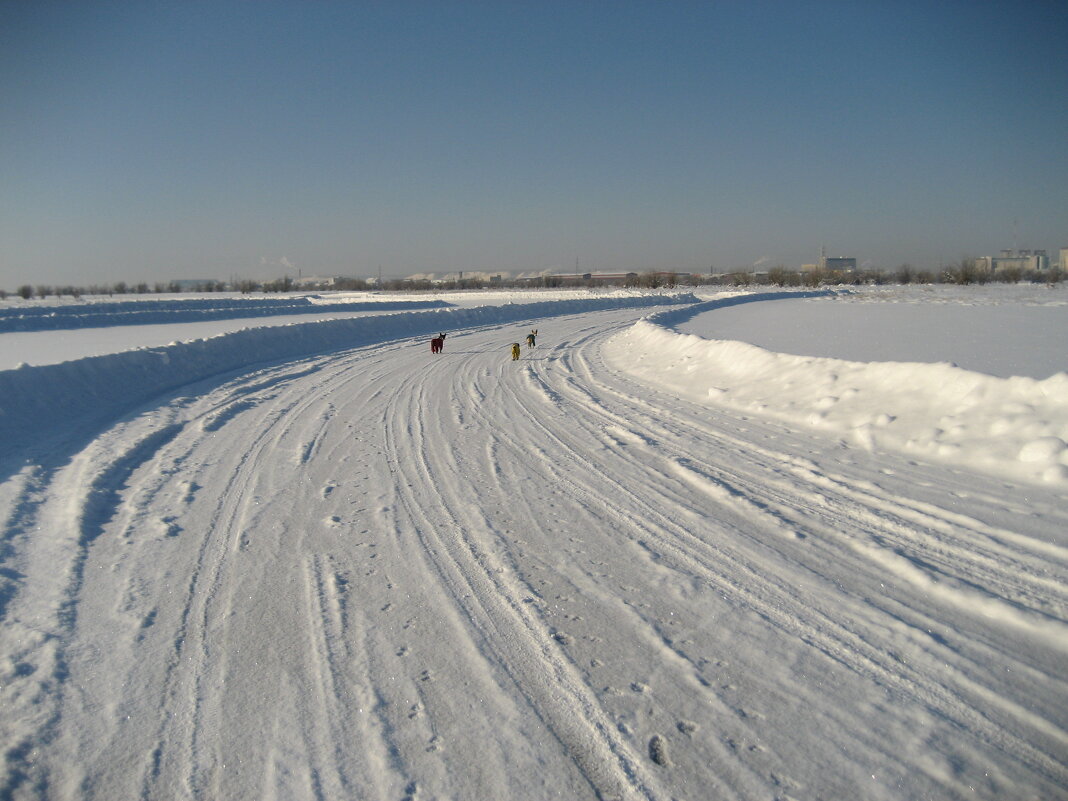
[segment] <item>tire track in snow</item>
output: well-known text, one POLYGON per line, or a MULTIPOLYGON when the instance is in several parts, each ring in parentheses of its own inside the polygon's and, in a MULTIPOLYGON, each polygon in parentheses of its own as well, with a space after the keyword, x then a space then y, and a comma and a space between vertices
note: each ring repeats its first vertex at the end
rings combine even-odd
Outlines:
MULTIPOLYGON (((12 747, 8 753, 10 788, 32 784, 43 794, 50 787, 70 782, 71 767, 62 764, 57 772, 42 761, 26 771, 14 764, 55 741, 61 715, 70 716, 82 703, 80 694, 70 693, 69 668, 65 656, 79 622, 87 561, 99 542, 110 549, 113 539, 102 534, 122 528, 127 538, 130 525, 122 525, 118 512, 135 517, 141 512, 129 504, 149 505, 160 488, 159 472, 173 472, 190 451, 177 441, 183 426, 168 422, 186 401, 180 400, 169 409, 134 420, 104 435, 65 469, 48 473, 33 483, 37 496, 26 494, 18 505, 19 522, 10 517, 6 533, 9 538, 19 536, 9 523, 18 522, 30 533, 47 527, 54 535, 35 542, 34 561, 38 565, 20 578, 36 587, 32 609, 16 613, 16 617, 30 615, 39 629, 51 617, 56 623, 44 637, 36 637, 19 659, 26 668, 18 677, 29 682, 50 684, 44 703, 35 703, 33 715, 24 715, 24 746, 12 747), (130 483, 133 475, 160 458, 165 450, 175 451, 166 458, 172 466, 151 471, 136 484, 130 483), (39 574, 46 571, 50 577, 66 570, 68 582, 43 581, 39 574), (54 588, 52 593, 40 592, 43 587, 54 588)), ((156 624, 156 609, 145 615, 141 628, 156 624)), ((159 753, 149 755, 148 762, 158 765, 159 753)))
MULTIPOLYGON (((959 572, 969 575, 978 575, 994 584, 1004 577, 989 568, 1009 562, 1026 571, 1028 580, 1035 581, 1043 604, 1048 604, 1050 591, 1064 595, 1063 584, 1035 577, 1034 565, 1025 565, 1015 560, 1019 549, 1006 547, 999 540, 1019 541, 1019 537, 1004 529, 993 529, 963 515, 899 497, 890 497, 879 493, 875 485, 834 476, 833 472, 819 472, 813 465, 788 454, 761 448, 748 441, 732 438, 723 432, 717 432, 717 436, 728 441, 739 449, 760 455, 770 463, 787 466, 786 470, 776 468, 772 474, 773 480, 760 487, 754 483, 751 492, 767 488, 768 498, 777 505, 796 509, 806 515, 808 525, 818 524, 817 518, 836 511, 828 508, 828 498, 817 490, 811 494, 819 503, 808 502, 794 487, 794 482, 783 473, 793 474, 807 483, 831 490, 841 510, 840 519, 857 521, 866 515, 884 528, 880 533, 914 534, 918 526, 927 534, 936 533, 942 538, 955 536, 954 548, 942 563, 948 568, 952 562, 965 561, 968 569, 959 572), (996 546, 992 549, 983 545, 987 539, 996 546)), ((1051 545, 1043 547, 1052 556, 1066 556, 1064 550, 1051 545)), ((1030 539, 1027 543, 1031 551, 1045 544, 1030 539)), ((1007 604, 1013 603, 1006 593, 1007 604)), ((1001 573, 1013 574, 1015 569, 1001 573)))
MULTIPOLYGON (((498 401, 501 407, 514 409, 515 423, 510 429, 520 431, 536 425, 539 437, 532 444, 499 437, 497 446, 511 453, 511 459, 532 462, 544 475, 541 484, 556 487, 594 517, 611 520, 621 514, 616 510, 627 509, 615 530, 647 553, 651 562, 660 563, 673 552, 679 557, 683 553, 665 537, 665 531, 694 525, 695 519, 666 517, 662 506, 644 503, 624 479, 615 479, 603 460, 594 458, 603 451, 587 443, 579 444, 573 431, 588 427, 583 415, 593 414, 592 430, 597 431, 597 420, 606 413, 595 403, 577 410, 567 399, 566 387, 559 392, 546 392, 544 382, 527 375, 523 387, 505 384, 507 397, 498 401), (528 390, 535 387, 544 403, 530 403, 528 390)), ((678 678, 666 680, 689 688, 693 695, 710 699, 717 707, 719 716, 731 720, 734 730, 742 733, 741 738, 757 743, 759 739, 746 720, 748 714, 711 686, 689 654, 640 607, 625 604, 633 635, 659 653, 662 671, 679 670, 678 678)), ((739 798, 757 792, 769 773, 781 776, 786 772, 770 755, 748 752, 743 761, 733 747, 723 748, 714 741, 705 745, 702 758, 711 762, 708 779, 720 794, 728 797, 745 787, 739 798), (757 768, 750 764, 754 757, 766 775, 757 777, 757 768), (719 776, 731 776, 731 784, 719 784, 719 776)), ((567 341, 568 351, 555 361, 564 369, 601 330, 591 327, 591 336, 567 341)), ((656 498, 676 496, 681 506, 684 497, 656 486, 656 498)), ((705 582, 715 585, 711 571, 696 569, 705 582)), ((680 709, 670 716, 684 727, 687 719, 680 709)), ((645 474, 654 479, 661 477, 655 469, 645 474)), ((686 512, 669 505, 675 515, 686 512)), ((697 564, 683 556, 681 563, 697 564)), ((587 586, 583 590, 589 594, 594 588, 587 586)))
POLYGON ((70 639, 78 624, 80 595, 86 579, 86 568, 92 546, 117 514, 123 502, 122 493, 135 472, 154 459, 182 430, 178 424, 137 421, 120 429, 120 436, 98 440, 68 468, 40 473, 41 484, 34 483, 37 498, 23 497, 18 514, 24 532, 48 530, 50 546, 33 554, 20 580, 37 588, 46 587, 11 610, 14 621, 4 614, 4 632, 22 628, 24 618, 41 634, 28 639, 30 644, 15 657, 27 668, 16 676, 49 690, 30 710, 20 710, 30 725, 6 751, 4 777, 0 795, 12 794, 25 785, 32 784, 36 793, 47 794, 56 780, 33 759, 36 749, 54 743, 61 735, 60 724, 63 706, 73 691, 68 682, 70 639), (147 427, 147 433, 131 433, 147 427))
MULTIPOLYGON (((1061 766, 1004 727, 1004 720, 987 719, 982 698, 961 702, 953 688, 923 680, 922 670, 931 668, 920 663, 920 671, 904 663, 862 632, 867 623, 844 627, 810 593, 807 599, 786 583, 769 576, 742 551, 692 536, 689 530, 692 520, 666 518, 662 512, 661 498, 683 495, 669 490, 665 476, 676 473, 681 465, 693 472, 692 448, 660 462, 664 467, 649 472, 659 481, 653 493, 658 504, 641 503, 632 519, 663 523, 652 529, 648 540, 657 544, 651 554, 656 560, 668 555, 689 572, 705 576, 714 586, 729 587, 731 594, 770 623, 878 686, 894 687, 925 705, 931 697, 938 708, 984 736, 988 742, 1050 777, 1056 777, 1061 766)), ((583 382, 570 375, 558 391, 540 393, 546 402, 533 408, 526 400, 528 393, 490 399, 496 407, 520 409, 536 417, 558 411, 569 390, 586 399, 581 413, 570 407, 566 410, 571 426, 544 425, 541 438, 532 449, 546 463, 547 483, 587 490, 585 497, 595 505, 605 503, 602 487, 584 478, 591 473, 602 480, 605 467, 584 460, 590 446, 569 441, 558 432, 586 426, 592 433, 607 416, 617 426, 630 426, 626 418, 609 414, 587 388, 599 385, 589 374, 583 382), (564 474, 555 466, 570 459, 586 467, 564 474), (550 463, 541 440, 558 440, 550 463)), ((808 487, 793 488, 791 493, 764 494, 765 475, 756 480, 749 474, 736 472, 729 479, 723 467, 705 464, 698 467, 704 476, 720 475, 719 486, 739 488, 719 494, 732 499, 733 534, 760 544, 750 531, 752 510, 761 510, 769 531, 783 532, 784 524, 806 527, 806 514, 783 511, 812 509, 808 487)), ((755 447, 758 456, 765 464, 760 468, 773 477, 779 474, 778 464, 791 454, 755 447)), ((663 431, 663 440, 682 439, 665 428, 667 415, 661 412, 658 419, 642 419, 643 431, 663 431)), ((839 515, 846 527, 868 522, 867 509, 856 503, 851 511, 839 515)), ((574 359, 580 363, 586 351, 574 341, 571 352, 557 361, 566 366, 574 359)), ((618 480, 613 496, 638 500, 623 482, 618 480)), ((650 443, 647 454, 663 448, 662 442, 643 433, 637 440, 650 443)), ((524 458, 523 446, 507 441, 502 447, 511 448, 515 460, 524 458)), ((1023 709, 1009 704, 1009 712, 1016 721, 1029 720, 1023 709)), ((519 412, 511 429, 522 432, 526 421, 519 412)), ((1058 739, 1058 730, 1038 725, 1037 729, 1058 739)), ((692 442, 695 430, 685 429, 685 438, 692 442)), ((957 676, 960 686, 967 689, 969 682, 957 676)), ((876 739, 867 738, 874 749, 880 745, 876 739)), ((793 548, 791 558, 804 553, 793 548)), ((689 658, 684 652, 676 651, 679 658, 689 658)), ((536 380, 528 388, 540 386, 536 380)), ((945 782, 934 775, 932 781, 945 782)))
MULTIPOLYGON (((689 735, 698 727, 689 720, 696 706, 718 722, 718 728, 746 733, 738 738, 755 742, 759 739, 746 723, 744 713, 711 689, 711 685, 674 641, 673 636, 645 611, 646 603, 627 599, 635 588, 621 583, 613 592, 603 583, 613 575, 598 571, 614 569, 610 562, 590 560, 590 568, 564 570, 527 552, 526 541, 513 534, 512 551, 518 551, 508 565, 528 596, 524 601, 538 600, 536 608, 550 634, 561 642, 570 659, 622 733, 636 747, 658 727, 687 735, 679 757, 688 761, 702 792, 718 798, 745 798, 760 795, 764 782, 757 769, 717 738, 694 743, 689 735), (650 697, 647 677, 635 678, 643 670, 625 659, 615 660, 605 642, 624 635, 632 652, 650 654, 646 660, 654 665, 647 669, 658 685, 669 686, 688 699, 686 708, 680 708, 670 700, 650 697), (626 688, 651 709, 638 713, 620 687, 626 688)), ((507 477, 497 474, 497 491, 512 500, 512 518, 544 521, 545 527, 561 535, 567 534, 545 516, 545 498, 537 497, 532 503, 524 493, 504 488, 507 477)), ((589 517, 589 530, 607 527, 611 533, 635 523, 630 517, 613 522, 614 511, 605 516, 606 504, 570 497, 589 517)), ((511 447, 504 437, 494 437, 489 449, 493 463, 522 457, 520 449, 511 447)), ((580 527, 565 542, 582 544, 589 531, 580 527)), ((765 756, 755 745, 745 751, 747 756, 765 756)), ((551 472, 543 480, 545 486, 556 486, 551 472)), ((584 553, 580 548, 567 550, 569 555, 584 553)), ((537 458, 527 463, 548 458, 540 452, 537 458)), ((785 773, 780 763, 775 769, 781 774, 785 773)))
MULTIPOLYGON (((920 699, 932 699, 942 713, 954 717, 992 745, 1021 760, 1056 784, 1064 778, 1065 767, 1054 755, 1068 746, 1066 733, 1006 699, 996 699, 958 672, 956 679, 974 695, 970 701, 962 701, 950 687, 930 682, 918 669, 884 656, 879 647, 865 639, 858 628, 853 630, 840 626, 833 615, 819 610, 820 605, 800 597, 791 589, 741 563, 736 563, 743 573, 749 573, 750 581, 731 589, 786 631, 795 630, 804 639, 845 664, 870 670, 872 677, 884 685, 897 687, 920 699), (1036 727, 1051 750, 1040 750, 1005 727, 1005 718, 989 717, 988 704, 997 700, 1012 719, 1036 727), (762 586, 776 594, 762 601, 748 588, 762 586), (797 618, 783 616, 778 609, 791 609, 797 618)), ((765 496, 756 502, 759 507, 813 510, 820 534, 866 528, 876 523, 881 534, 909 528, 870 514, 872 509, 893 509, 914 523, 917 516, 888 497, 858 497, 854 491, 834 496, 836 503, 844 497, 838 512, 822 503, 817 510, 810 501, 811 485, 790 486, 783 482, 771 487, 779 493, 766 493, 768 482, 737 473, 729 482, 744 489, 747 495, 765 496)), ((567 396, 595 417, 609 418, 611 425, 627 427, 629 417, 607 411, 604 404, 590 394, 590 387, 611 392, 599 378, 612 373, 602 368, 594 370, 582 360, 592 349, 579 349, 574 360, 582 371, 580 378, 569 378, 563 385, 575 389, 567 396)), ((643 432, 654 432, 657 449, 663 449, 670 440, 693 442, 694 432, 660 409, 644 408, 644 402, 619 393, 612 399, 624 406, 639 407, 643 432)), ((703 569, 716 576, 715 564, 727 556, 736 560, 739 554, 724 553, 722 543, 715 551, 683 530, 675 531, 677 557, 692 570, 693 557, 708 554, 699 560, 703 569)), ((735 438, 716 429, 713 434, 727 438, 736 453, 753 453, 772 466, 790 462, 794 457, 781 451, 754 448, 752 441, 735 438)), ((960 530, 960 515, 935 515, 933 530, 960 530)), ((704 464, 702 469, 712 475, 724 475, 730 471, 724 464, 704 464)), ((646 508, 650 519, 657 519, 658 511, 652 507, 646 508)), ((727 574, 717 576, 717 582, 729 578, 727 574)), ((620 483, 619 493, 627 493, 627 488, 620 483)), ((691 458, 680 453, 674 460, 691 458)), ((561 446, 575 450, 567 441, 561 446)), ((965 528, 963 536, 973 533, 965 528)), ((935 510, 928 506, 928 516, 935 510)))
MULTIPOLYGON (((349 652, 345 633, 357 625, 358 610, 347 609, 344 598, 348 581, 327 556, 311 556, 304 571, 307 594, 310 648, 314 658, 318 685, 315 692, 316 713, 303 719, 300 724, 306 738, 317 742, 317 751, 311 755, 319 764, 318 772, 320 776, 316 796, 335 798, 358 797, 361 793, 378 798, 388 797, 387 788, 380 784, 379 777, 388 774, 389 756, 381 746, 381 739, 371 733, 366 716, 351 717, 343 714, 346 705, 340 700, 347 691, 359 693, 363 707, 370 709, 373 704, 371 688, 354 684, 345 674, 345 667, 359 656, 349 652), (360 755, 357 781, 341 768, 349 759, 347 748, 353 742, 365 743, 365 752, 360 755), (320 753, 330 755, 330 761, 321 759, 320 753)), ((274 782, 264 781, 261 797, 266 798, 275 794, 274 782)))
POLYGON ((548 631, 522 602, 523 592, 508 576, 502 565, 475 539, 478 522, 454 506, 449 496, 437 487, 440 475, 456 469, 456 465, 441 464, 446 438, 433 430, 435 404, 426 403, 428 382, 424 377, 423 386, 396 399, 395 410, 386 421, 389 452, 396 461, 393 468, 402 476, 400 498, 411 518, 420 522, 417 533, 454 601, 483 639, 483 646, 506 671, 518 689, 564 747, 601 798, 668 798, 667 794, 631 750, 548 631), (426 509, 427 497, 404 491, 411 485, 434 488, 433 512, 426 509))
MULTIPOLYGON (((642 501, 620 480, 613 494, 628 498, 640 505, 636 518, 660 522, 663 532, 651 531, 651 539, 675 561, 720 586, 729 587, 730 592, 774 625, 822 651, 829 658, 883 686, 894 687, 925 704, 932 698, 941 712, 955 718, 996 748, 1001 748, 1056 782, 1063 768, 1050 752, 1036 749, 1028 742, 1004 727, 1005 720, 990 719, 981 698, 962 703, 954 689, 928 681, 922 673, 892 657, 888 659, 880 648, 855 629, 841 626, 833 615, 820 610, 820 604, 812 605, 813 598, 803 598, 791 587, 766 574, 736 550, 726 550, 697 538, 677 522, 665 517, 657 507, 642 501), (724 570, 725 557, 732 569, 724 570)), ((555 465, 571 459, 583 464, 586 446, 576 445, 551 425, 543 425, 544 438, 560 443, 554 450, 555 465)), ((547 469, 558 484, 575 490, 583 487, 590 499, 598 499, 602 490, 583 479, 585 469, 564 475, 550 463, 547 469)), ((626 422, 605 412, 601 404, 591 401, 584 410, 594 418, 610 417, 616 425, 626 422)), ((732 481, 750 492, 759 492, 760 482, 741 474, 732 481)), ((534 417, 559 404, 524 407, 534 417)), ((1063 731, 1046 726, 1043 733, 1063 741, 1063 731)), ((589 420, 569 409, 569 420, 586 425, 589 420)), ((1017 721, 1026 721, 1031 717, 1008 704, 1017 721)), ((588 464, 588 470, 604 478, 604 466, 588 464)), ((792 499, 796 506, 804 507, 803 493, 792 499)), ((523 407, 523 398, 513 397, 514 405, 523 407)), ((656 431, 656 421, 642 421, 656 431)), ((514 446, 516 458, 521 457, 521 448, 514 446)), ((662 487, 657 487, 656 498, 662 497, 662 487)), ((741 521, 734 528, 744 531, 741 521)))
MULTIPOLYGON (((477 346, 427 363, 421 340, 258 370, 187 401, 179 432, 129 474, 104 507, 121 511, 86 544, 94 581, 100 565, 131 579, 121 591, 143 599, 134 624, 122 630, 141 660, 167 652, 159 667, 115 660, 129 671, 119 710, 90 708, 92 660, 73 651, 63 728, 114 715, 101 730, 114 738, 99 749, 26 739, 22 760, 38 747, 41 772, 18 777, 20 797, 246 798, 249 786, 279 798, 442 797, 571 796, 702 797, 853 797, 892 798, 894 787, 822 783, 800 751, 786 748, 756 695, 770 687, 744 675, 751 644, 729 665, 732 636, 770 631, 797 647, 767 653, 769 664, 786 653, 801 664, 769 674, 794 680, 782 691, 826 741, 807 744, 816 757, 838 749, 834 767, 863 769, 869 761, 925 776, 930 794, 959 799, 974 773, 887 750, 910 743, 886 737, 864 716, 911 704, 973 747, 963 753, 988 758, 991 774, 1018 762, 1035 789, 1053 797, 1066 780, 1058 710, 1027 711, 1021 691, 1005 694, 980 665, 985 653, 1037 685, 1058 680, 1057 667, 1006 658, 1006 638, 961 618, 962 632, 946 632, 948 601, 930 602, 910 583, 871 594, 886 569, 871 553, 916 552, 936 575, 971 577, 1025 611, 1059 612, 1056 578, 1039 572, 1033 548, 1010 529, 906 496, 802 458, 804 449, 781 428, 743 421, 635 391, 600 361, 602 342, 626 314, 555 320, 567 348, 543 346, 516 366, 493 344, 505 328, 469 332, 477 346), (790 671, 833 662, 886 696, 885 708, 839 709, 817 685, 790 671), (153 575, 177 577, 173 592, 153 598, 130 564, 156 555, 173 557, 153 575), (152 717, 146 738, 131 738, 138 721, 119 723, 124 709, 152 717), (569 758, 587 782, 560 787, 569 758), (178 533, 171 537, 150 526, 173 515, 178 533), (724 610, 738 621, 695 621, 697 615, 724 610), (529 737, 533 717, 552 733, 544 740, 529 737), (518 763, 521 787, 504 772, 518 763), (231 711, 250 733, 227 723, 231 711)), ((14 525, 74 519, 57 500, 63 487, 86 487, 70 472, 32 477, 10 492, 14 525)), ((78 597, 74 633, 88 638, 97 609, 78 597)), ((139 440, 117 429, 103 439, 123 447, 90 462, 94 471, 139 440)), ((163 410, 136 430, 176 424, 163 410)))
MULTIPOLYGON (((308 393, 288 377, 320 377, 319 368, 307 369, 299 362, 258 372, 252 384, 245 376, 213 395, 228 398, 288 386, 293 396, 275 395, 272 407, 259 408, 271 398, 263 398, 257 406, 262 424, 239 453, 221 490, 215 490, 216 505, 189 579, 174 640, 174 650, 165 676, 159 728, 153 749, 152 769, 145 776, 140 796, 154 799, 157 786, 181 786, 193 798, 208 787, 215 797, 229 796, 218 786, 222 776, 212 754, 219 746, 201 741, 210 729, 204 721, 220 716, 215 706, 222 700, 215 688, 221 688, 228 669, 225 649, 216 653, 214 620, 225 620, 235 608, 234 560, 251 545, 246 520, 250 507, 255 506, 256 485, 265 467, 271 475, 275 453, 286 450, 278 445, 292 434, 293 427, 304 424, 304 412, 321 402, 318 393, 308 393)), ((336 391, 357 378, 342 371, 347 358, 343 356, 328 380, 336 391)), ((309 781, 321 787, 323 775, 341 776, 337 766, 321 764, 309 781)), ((209 399, 202 406, 227 408, 228 400, 220 402, 209 399)), ((319 737, 313 728, 305 728, 305 736, 319 737)), ((318 759, 322 748, 312 748, 312 759, 318 759)), ((283 463, 276 468, 285 471, 289 465, 283 463)), ((214 419, 215 413, 209 411, 207 419, 214 419)), ((212 431, 201 426, 206 435, 212 431)))

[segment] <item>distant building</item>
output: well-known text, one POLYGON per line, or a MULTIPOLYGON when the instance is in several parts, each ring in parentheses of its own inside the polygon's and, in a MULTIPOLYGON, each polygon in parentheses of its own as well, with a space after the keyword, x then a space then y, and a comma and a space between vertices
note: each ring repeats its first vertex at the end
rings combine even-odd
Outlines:
POLYGON ((1068 272, 1068 247, 1061 247, 1059 255, 1059 266, 1062 271, 1068 272))
MULTIPOLYGON (((517 282, 536 283, 547 281, 567 285, 591 283, 615 284, 637 279, 639 274, 635 272, 621 273, 592 273, 584 273, 560 274, 556 273, 530 276, 523 276, 516 278, 517 282)), ((677 276, 677 273, 656 273, 658 277, 677 276)))
POLYGON ((302 288, 333 287, 338 281, 338 277, 326 277, 310 276, 308 277, 299 277, 293 281, 294 287, 302 288))
POLYGON ((855 257, 830 257, 822 256, 820 262, 820 269, 828 271, 852 273, 856 271, 857 263, 855 257))
MULTIPOLYGON (((1049 269, 1049 259, 1046 250, 1001 250, 999 256, 991 256, 981 257, 976 260, 976 268, 993 273, 1008 270, 1018 270, 1022 272, 1041 272, 1049 269)), ((1064 248, 1060 257, 1064 259, 1064 248)))

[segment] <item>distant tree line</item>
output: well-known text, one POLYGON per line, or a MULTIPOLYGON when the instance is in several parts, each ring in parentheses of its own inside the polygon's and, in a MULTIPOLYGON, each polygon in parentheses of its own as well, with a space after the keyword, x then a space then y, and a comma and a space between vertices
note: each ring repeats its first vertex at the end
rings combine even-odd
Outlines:
MULTIPOLYGON (((613 286, 648 289, 708 286, 754 286, 813 287, 835 285, 933 284, 1040 283, 1055 284, 1065 279, 1064 273, 1057 267, 1044 271, 1027 271, 1016 268, 1001 269, 994 272, 979 268, 975 258, 965 257, 957 262, 936 270, 918 269, 906 263, 893 270, 870 269, 847 272, 823 270, 793 270, 779 266, 760 272, 744 269, 725 274, 678 273, 662 271, 632 272, 608 279, 602 277, 546 274, 532 279, 468 278, 440 281, 425 279, 391 279, 378 282, 355 278, 341 278, 320 285, 297 284, 289 276, 269 281, 238 280, 230 284, 212 280, 190 285, 174 281, 150 285, 146 283, 76 286, 22 285, 14 293, 24 299, 71 296, 136 294, 234 291, 242 293, 308 291, 451 291, 496 288, 591 288, 613 286)), ((8 292, 0 288, 0 299, 8 298, 8 292)))
POLYGON ((1028 271, 1017 268, 1005 268, 993 271, 977 267, 977 259, 966 257, 957 262, 936 270, 924 270, 915 268, 909 264, 903 264, 895 270, 861 270, 847 273, 819 270, 794 271, 779 267, 769 270, 765 276, 737 273, 725 276, 723 282, 731 284, 761 283, 779 286, 863 285, 908 284, 954 284, 958 285, 1000 283, 1039 283, 1054 284, 1065 280, 1065 274, 1057 267, 1042 271, 1028 271))
MULTIPOLYGON (((18 287, 15 294, 25 299, 68 296, 78 298, 84 295, 109 296, 126 294, 181 293, 186 291, 201 292, 217 292, 226 291, 228 287, 224 282, 209 280, 190 287, 175 281, 150 285, 145 282, 130 284, 122 281, 107 285, 93 284, 85 286, 57 285, 23 285, 18 287)), ((6 290, 0 289, 0 298, 5 298, 9 295, 6 290)))

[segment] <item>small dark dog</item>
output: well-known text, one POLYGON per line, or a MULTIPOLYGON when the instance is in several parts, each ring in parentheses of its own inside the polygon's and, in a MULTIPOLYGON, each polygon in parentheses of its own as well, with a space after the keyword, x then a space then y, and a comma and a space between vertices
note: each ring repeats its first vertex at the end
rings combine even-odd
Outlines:
POLYGON ((441 333, 436 337, 431 339, 430 344, 432 353, 439 353, 443 351, 444 340, 446 336, 446 333, 441 333))

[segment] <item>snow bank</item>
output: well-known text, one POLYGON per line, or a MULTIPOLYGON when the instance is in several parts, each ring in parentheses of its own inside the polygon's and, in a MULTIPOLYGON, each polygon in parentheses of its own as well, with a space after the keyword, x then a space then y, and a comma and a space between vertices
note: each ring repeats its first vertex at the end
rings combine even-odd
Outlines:
POLYGON ((678 293, 559 301, 391 314, 279 326, 250 328, 228 334, 155 348, 145 348, 42 366, 24 366, 0 372, 0 455, 9 455, 49 434, 60 434, 73 428, 97 425, 124 413, 171 389, 261 362, 276 361, 407 337, 421 337, 435 332, 610 309, 697 302, 695 295, 678 293))
POLYGON ((729 406, 839 433, 850 443, 870 450, 881 448, 898 450, 1024 481, 1068 484, 1068 374, 1062 372, 1043 380, 1020 377, 999 378, 942 363, 860 362, 777 353, 743 342, 705 339, 669 328, 696 314, 741 302, 812 296, 808 293, 784 294, 778 293, 716 300, 647 317, 610 341, 609 354, 616 367, 696 401, 729 406))
MULTIPOLYGON (((649 289, 612 287, 564 287, 554 288, 540 287, 471 289, 457 290, 432 289, 416 293, 410 291, 373 293, 363 292, 348 292, 326 293, 316 296, 315 302, 323 307, 339 302, 349 302, 359 299, 410 299, 414 295, 418 297, 431 297, 452 306, 471 307, 486 305, 502 305, 508 303, 526 303, 565 300, 574 300, 609 297, 616 298, 649 296, 649 289)), ((669 295, 681 290, 665 290, 669 295)))
POLYGON ((307 314, 321 310, 324 305, 328 305, 331 312, 432 309, 448 306, 444 300, 389 300, 333 301, 327 304, 315 296, 288 296, 273 298, 214 298, 117 301, 54 305, 0 307, 0 333, 19 332, 129 325, 166 324, 285 315, 307 314))

